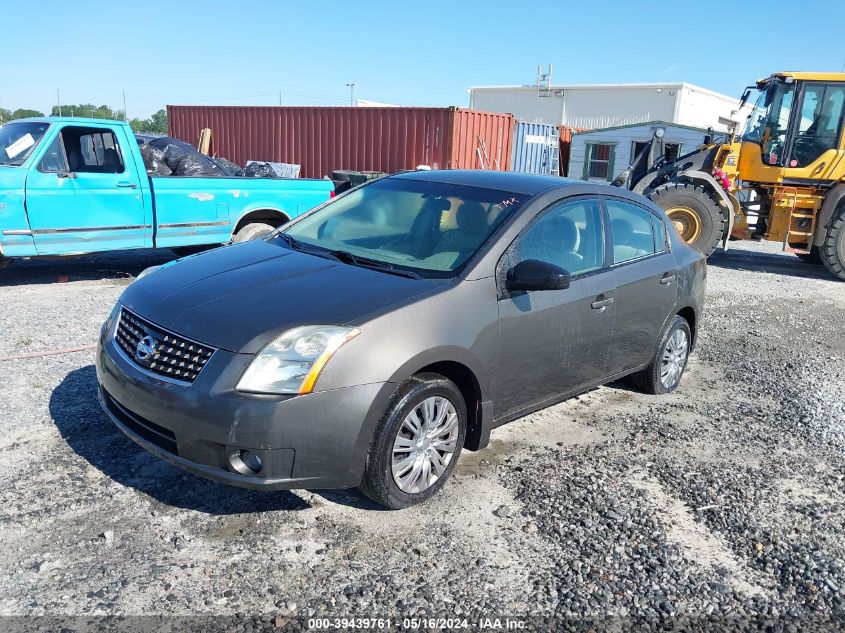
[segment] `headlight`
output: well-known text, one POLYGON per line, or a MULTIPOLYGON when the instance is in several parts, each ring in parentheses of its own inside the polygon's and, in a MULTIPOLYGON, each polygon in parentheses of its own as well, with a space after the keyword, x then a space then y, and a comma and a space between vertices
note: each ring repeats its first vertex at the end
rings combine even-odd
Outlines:
POLYGON ((134 281, 138 281, 159 269, 162 266, 153 266, 145 269, 138 274, 134 281))
POLYGON ((260 393, 287 394, 303 394, 311 392, 322 369, 336 351, 348 341, 360 333, 360 329, 338 326, 305 326, 292 329, 284 333, 263 349, 251 363, 238 384, 237 390, 260 393))
POLYGON ((121 310, 121 305, 118 300, 112 310, 103 324, 101 328, 101 333, 103 332, 110 331, 121 310))

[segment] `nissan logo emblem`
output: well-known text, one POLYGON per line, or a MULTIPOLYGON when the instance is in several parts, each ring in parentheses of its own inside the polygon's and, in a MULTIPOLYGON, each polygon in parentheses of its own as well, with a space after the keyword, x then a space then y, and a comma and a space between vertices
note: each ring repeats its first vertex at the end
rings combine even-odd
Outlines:
POLYGON ((152 336, 146 335, 138 343, 135 352, 135 358, 139 361, 143 362, 147 361, 155 354, 157 342, 152 336))

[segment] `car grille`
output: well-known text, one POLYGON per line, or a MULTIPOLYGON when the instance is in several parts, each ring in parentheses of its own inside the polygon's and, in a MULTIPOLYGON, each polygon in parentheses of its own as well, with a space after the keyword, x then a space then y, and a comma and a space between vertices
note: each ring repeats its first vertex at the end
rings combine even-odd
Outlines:
POLYGON ((178 448, 175 435, 173 432, 131 412, 116 401, 103 388, 102 393, 109 412, 131 431, 142 438, 171 453, 178 455, 178 448))
POLYGON ((193 383, 216 349, 180 336, 156 326, 126 309, 122 308, 115 334, 115 341, 133 362, 144 369, 160 376, 186 383, 193 383), (139 343, 145 339, 151 344, 148 355, 139 354, 139 343))

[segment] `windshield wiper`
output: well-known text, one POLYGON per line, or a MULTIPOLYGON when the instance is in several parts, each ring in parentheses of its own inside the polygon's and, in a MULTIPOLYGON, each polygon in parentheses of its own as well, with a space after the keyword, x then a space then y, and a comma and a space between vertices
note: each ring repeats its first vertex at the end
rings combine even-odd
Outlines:
POLYGON ((388 263, 373 259, 365 258, 357 256, 350 252, 341 250, 326 251, 342 262, 358 266, 376 269, 388 273, 415 279, 424 279, 421 275, 409 270, 398 268, 388 263))

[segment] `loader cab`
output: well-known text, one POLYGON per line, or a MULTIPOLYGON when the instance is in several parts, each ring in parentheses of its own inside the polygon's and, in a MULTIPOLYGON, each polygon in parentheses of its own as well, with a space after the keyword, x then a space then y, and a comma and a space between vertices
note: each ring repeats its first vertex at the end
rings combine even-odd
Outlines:
POLYGON ((779 184, 806 184, 810 181, 836 181, 842 176, 845 151, 843 144, 843 117, 845 113, 845 74, 797 73, 776 75, 757 83, 759 95, 741 137, 740 177, 747 182, 779 184))

